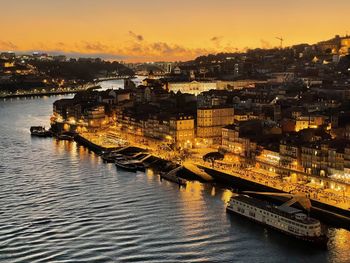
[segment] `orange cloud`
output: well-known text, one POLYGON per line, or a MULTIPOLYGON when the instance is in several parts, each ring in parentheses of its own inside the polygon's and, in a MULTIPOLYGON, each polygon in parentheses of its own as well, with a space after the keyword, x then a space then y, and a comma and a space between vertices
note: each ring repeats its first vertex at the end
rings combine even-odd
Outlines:
POLYGON ((135 34, 134 32, 130 31, 129 32, 129 36, 130 36, 137 41, 143 41, 144 39, 142 35, 135 34))
POLYGON ((0 50, 15 50, 19 47, 13 43, 14 42, 8 41, 1 41, 0 39, 0 50))
MULTIPOLYGON (((28 49, 9 41, 0 41, 0 48, 8 49, 10 46, 11 49, 21 51, 26 50, 30 52, 34 50, 55 53, 64 53, 73 55, 88 56, 95 56, 99 55, 104 58, 117 59, 123 58, 129 61, 158 61, 162 60, 175 61, 192 59, 198 56, 210 53, 215 53, 218 51, 214 48, 192 48, 181 45, 159 41, 153 42, 144 40, 143 36, 135 34, 133 35, 134 41, 126 41, 121 43, 113 42, 87 41, 83 41, 71 43, 59 41, 61 42, 48 43, 38 42, 34 44, 28 49)), ((233 51, 230 47, 226 47, 227 50, 233 51)))
POLYGON ((93 52, 103 52, 109 49, 110 48, 106 45, 99 42, 84 42, 83 41, 82 46, 78 47, 82 49, 80 50, 85 50, 93 52))
POLYGON ((260 39, 261 47, 261 48, 266 49, 272 48, 273 47, 269 41, 262 39, 260 39))

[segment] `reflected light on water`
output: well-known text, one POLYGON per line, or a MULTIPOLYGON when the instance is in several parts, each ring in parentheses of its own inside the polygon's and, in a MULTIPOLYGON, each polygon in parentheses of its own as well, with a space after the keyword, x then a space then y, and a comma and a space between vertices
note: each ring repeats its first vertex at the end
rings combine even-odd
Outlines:
POLYGON ((233 195, 232 191, 227 189, 225 189, 222 194, 221 199, 224 203, 226 203, 230 200, 233 195))
POLYGON ((216 193, 215 188, 213 185, 211 192, 211 196, 215 196, 216 193))
POLYGON ((57 141, 53 138, 32 138, 28 132, 31 125, 40 125, 48 122, 51 114, 53 101, 62 97, 58 96, 46 100, 41 98, 17 99, 0 101, 0 131, 1 135, 0 152, 0 244, 1 252, 0 261, 11 262, 58 262, 68 257, 72 262, 249 262, 350 262, 350 232, 340 229, 330 229, 330 242, 328 251, 320 251, 309 247, 298 246, 298 242, 273 231, 266 230, 268 238, 263 237, 264 228, 240 218, 225 214, 225 203, 235 194, 216 185, 189 182, 185 188, 164 180, 160 182, 159 176, 149 169, 146 173, 130 173, 118 170, 113 163, 104 164, 99 156, 74 142, 64 141, 57 141))
POLYGON ((204 187, 202 183, 198 182, 187 182, 186 188, 181 188, 184 190, 180 192, 185 194, 182 196, 190 196, 193 198, 201 198, 203 194, 203 191, 204 187))
POLYGON ((343 229, 338 229, 334 230, 334 236, 333 243, 334 247, 338 250, 345 250, 345 249, 350 252, 350 242, 349 244, 350 238, 350 232, 343 229))

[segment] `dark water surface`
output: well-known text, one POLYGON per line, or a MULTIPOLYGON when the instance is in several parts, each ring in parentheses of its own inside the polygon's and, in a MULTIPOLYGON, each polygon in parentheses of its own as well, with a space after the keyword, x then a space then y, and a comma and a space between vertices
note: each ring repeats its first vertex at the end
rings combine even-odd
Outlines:
POLYGON ((224 202, 230 198, 231 193, 212 186, 195 183, 189 184, 186 189, 179 189, 176 185, 166 182, 160 182, 158 177, 151 172, 135 174, 117 171, 113 164, 104 164, 98 156, 73 142, 64 142, 53 139, 30 138, 29 129, 31 125, 48 125, 53 101, 61 97, 50 97, 4 100, 0 102, 0 262, 7 262, 258 262, 350 262, 350 232, 340 229, 330 229, 331 238, 328 251, 321 251, 300 244, 296 241, 235 216, 226 214, 224 202))

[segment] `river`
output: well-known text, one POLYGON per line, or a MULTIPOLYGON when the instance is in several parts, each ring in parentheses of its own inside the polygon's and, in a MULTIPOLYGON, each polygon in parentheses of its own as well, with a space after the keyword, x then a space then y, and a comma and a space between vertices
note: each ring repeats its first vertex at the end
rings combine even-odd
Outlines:
POLYGON ((73 142, 60 141, 50 138, 31 138, 29 131, 30 125, 48 125, 53 102, 58 99, 70 96, 51 96, 53 97, 21 98, 0 100, 0 262, 22 262, 350 262, 350 233, 342 229, 329 229, 330 240, 328 251, 320 250, 305 246, 295 240, 225 212, 225 203, 231 196, 230 192, 217 187, 194 182, 190 183, 185 189, 168 182, 160 182, 159 177, 151 172, 134 174, 117 170, 113 164, 104 164, 98 156, 73 142))

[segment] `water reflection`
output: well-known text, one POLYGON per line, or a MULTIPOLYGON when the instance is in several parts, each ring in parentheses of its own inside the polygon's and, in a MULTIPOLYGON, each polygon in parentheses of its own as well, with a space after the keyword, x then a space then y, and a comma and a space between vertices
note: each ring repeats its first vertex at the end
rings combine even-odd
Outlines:
POLYGON ((228 202, 231 198, 233 195, 232 191, 227 189, 225 189, 222 193, 221 199, 225 204, 228 203, 228 202))
POLYGON ((349 262, 350 258, 349 232, 341 229, 331 229, 329 251, 321 251, 300 245, 295 241, 275 232, 241 218, 225 214, 225 204, 231 197, 233 193, 218 186, 196 182, 189 182, 186 188, 180 188, 171 182, 163 181, 150 169, 145 173, 127 173, 116 169, 115 164, 104 164, 100 157, 74 142, 35 138, 30 138, 29 129, 31 125, 48 125, 52 107, 52 102, 62 96, 44 98, 10 99, 0 101, 0 133, 1 137, 0 150, 0 248, 1 254, 0 261, 11 262, 59 262, 67 258, 73 262, 204 262, 349 262))

